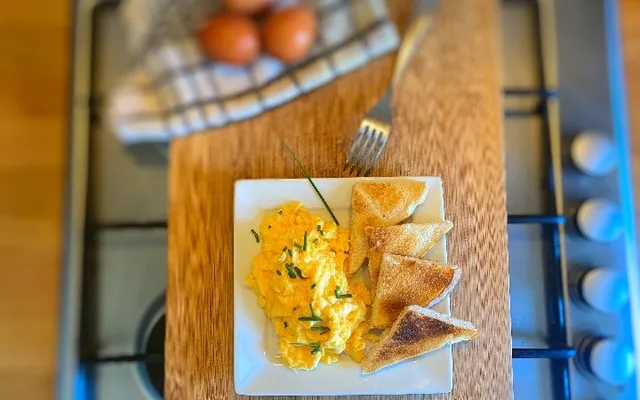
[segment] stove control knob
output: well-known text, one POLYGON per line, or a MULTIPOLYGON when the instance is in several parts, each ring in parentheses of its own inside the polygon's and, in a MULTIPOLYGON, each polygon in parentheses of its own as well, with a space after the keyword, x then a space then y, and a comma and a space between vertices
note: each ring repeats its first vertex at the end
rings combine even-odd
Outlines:
POLYGON ((589 337, 581 341, 578 345, 578 355, 576 359, 577 365, 582 372, 594 377, 603 382, 613 385, 623 385, 634 375, 635 371, 634 357, 631 349, 613 338, 597 338, 589 337))
POLYGON ((577 136, 573 141, 570 148, 571 159, 578 169, 584 173, 593 176, 603 176, 612 171, 615 167, 617 162, 616 157, 616 151, 613 143, 610 137, 602 133, 591 131, 585 131, 577 136))
POLYGON ((617 204, 605 199, 590 199, 583 203, 579 208, 577 214, 577 225, 581 233, 587 238, 593 241, 602 242, 610 242, 616 239, 622 234, 623 226, 622 214, 617 204))
POLYGON ((593 309, 600 312, 609 313, 617 311, 627 303, 629 298, 628 288, 626 280, 622 274, 607 268, 595 268, 588 271, 579 277, 576 284, 571 290, 577 299, 593 309))

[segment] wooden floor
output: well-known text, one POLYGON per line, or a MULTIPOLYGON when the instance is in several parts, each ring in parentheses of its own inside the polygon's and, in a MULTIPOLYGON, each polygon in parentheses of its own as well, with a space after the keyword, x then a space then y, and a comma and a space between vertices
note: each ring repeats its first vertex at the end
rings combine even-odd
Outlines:
POLYGON ((0 13, 0 154, 0 399, 50 399, 53 393, 60 277, 62 200, 66 157, 68 89, 68 60, 71 2, 62 0, 34 1, 11 1, 0 13))
MULTIPOLYGON (((0 59, 0 370, 0 399, 51 399, 53 395, 59 292, 64 174, 66 160, 68 85, 68 61, 71 2, 62 0, 39 1, 37 6, 28 1, 12 1, 0 14, 0 49, 3 55, 0 59)), ((633 137, 634 168, 636 180, 640 177, 640 0, 622 0, 621 9, 631 125, 635 133, 633 137)), ((636 191, 636 200, 640 202, 640 191, 636 191)))

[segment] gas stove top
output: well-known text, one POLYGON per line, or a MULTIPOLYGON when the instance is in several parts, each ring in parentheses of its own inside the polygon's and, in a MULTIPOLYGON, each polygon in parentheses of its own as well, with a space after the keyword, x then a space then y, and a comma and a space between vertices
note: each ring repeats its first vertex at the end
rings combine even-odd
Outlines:
MULTIPOLYGON (((633 328, 632 307, 640 314, 637 266, 624 109, 617 32, 617 13, 615 1, 539 1, 508 1, 503 3, 503 53, 507 192, 514 383, 515 399, 636 399, 638 394, 638 376, 633 369, 640 328, 633 328)), ((130 63, 125 51, 123 29, 117 15, 119 3, 80 0, 77 9, 72 177, 69 239, 67 256, 59 389, 60 398, 155 399, 162 395, 164 323, 163 311, 166 280, 167 158, 166 144, 150 144, 123 148, 103 122, 105 94, 130 63)))

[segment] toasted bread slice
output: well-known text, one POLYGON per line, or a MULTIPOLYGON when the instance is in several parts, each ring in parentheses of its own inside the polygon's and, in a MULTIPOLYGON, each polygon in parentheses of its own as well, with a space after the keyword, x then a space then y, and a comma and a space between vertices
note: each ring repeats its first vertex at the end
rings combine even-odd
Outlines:
POLYGON ((369 249, 368 256, 369 260, 368 264, 371 283, 372 295, 374 295, 378 277, 381 258, 383 252, 420 258, 424 257, 440 239, 442 235, 446 234, 454 225, 449 221, 437 221, 426 223, 410 223, 386 227, 365 227, 365 233, 368 239, 369 249))
POLYGON ((409 180, 401 180, 392 182, 370 182, 358 183, 353 186, 350 238, 350 253, 347 272, 352 275, 361 267, 367 255, 368 245, 364 229, 368 226, 378 227, 395 225, 411 216, 418 205, 422 204, 425 200, 430 187, 424 182, 409 180))
POLYGON ((478 335, 479 331, 470 323, 453 318, 423 307, 412 305, 403 310, 393 325, 372 347, 361 364, 362 369, 365 374, 371 373, 404 360, 418 356, 438 349, 450 344, 472 339, 478 335))
POLYGON ((433 261, 384 253, 380 265, 380 273, 375 297, 372 306, 371 323, 373 327, 382 328, 390 326, 404 308, 410 305, 417 305, 427 307, 431 307, 439 302, 448 295, 458 282, 461 275, 461 270, 454 266, 447 265, 433 261))

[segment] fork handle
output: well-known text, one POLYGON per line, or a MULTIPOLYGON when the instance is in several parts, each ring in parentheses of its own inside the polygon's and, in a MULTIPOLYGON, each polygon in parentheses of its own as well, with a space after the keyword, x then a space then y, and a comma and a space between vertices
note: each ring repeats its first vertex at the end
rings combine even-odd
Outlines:
POLYGON ((413 20, 407 30, 400 46, 396 59, 390 86, 391 88, 395 86, 399 80, 404 70, 412 58, 418 47, 422 42, 428 29, 432 23, 433 17, 430 13, 424 13, 413 20))

